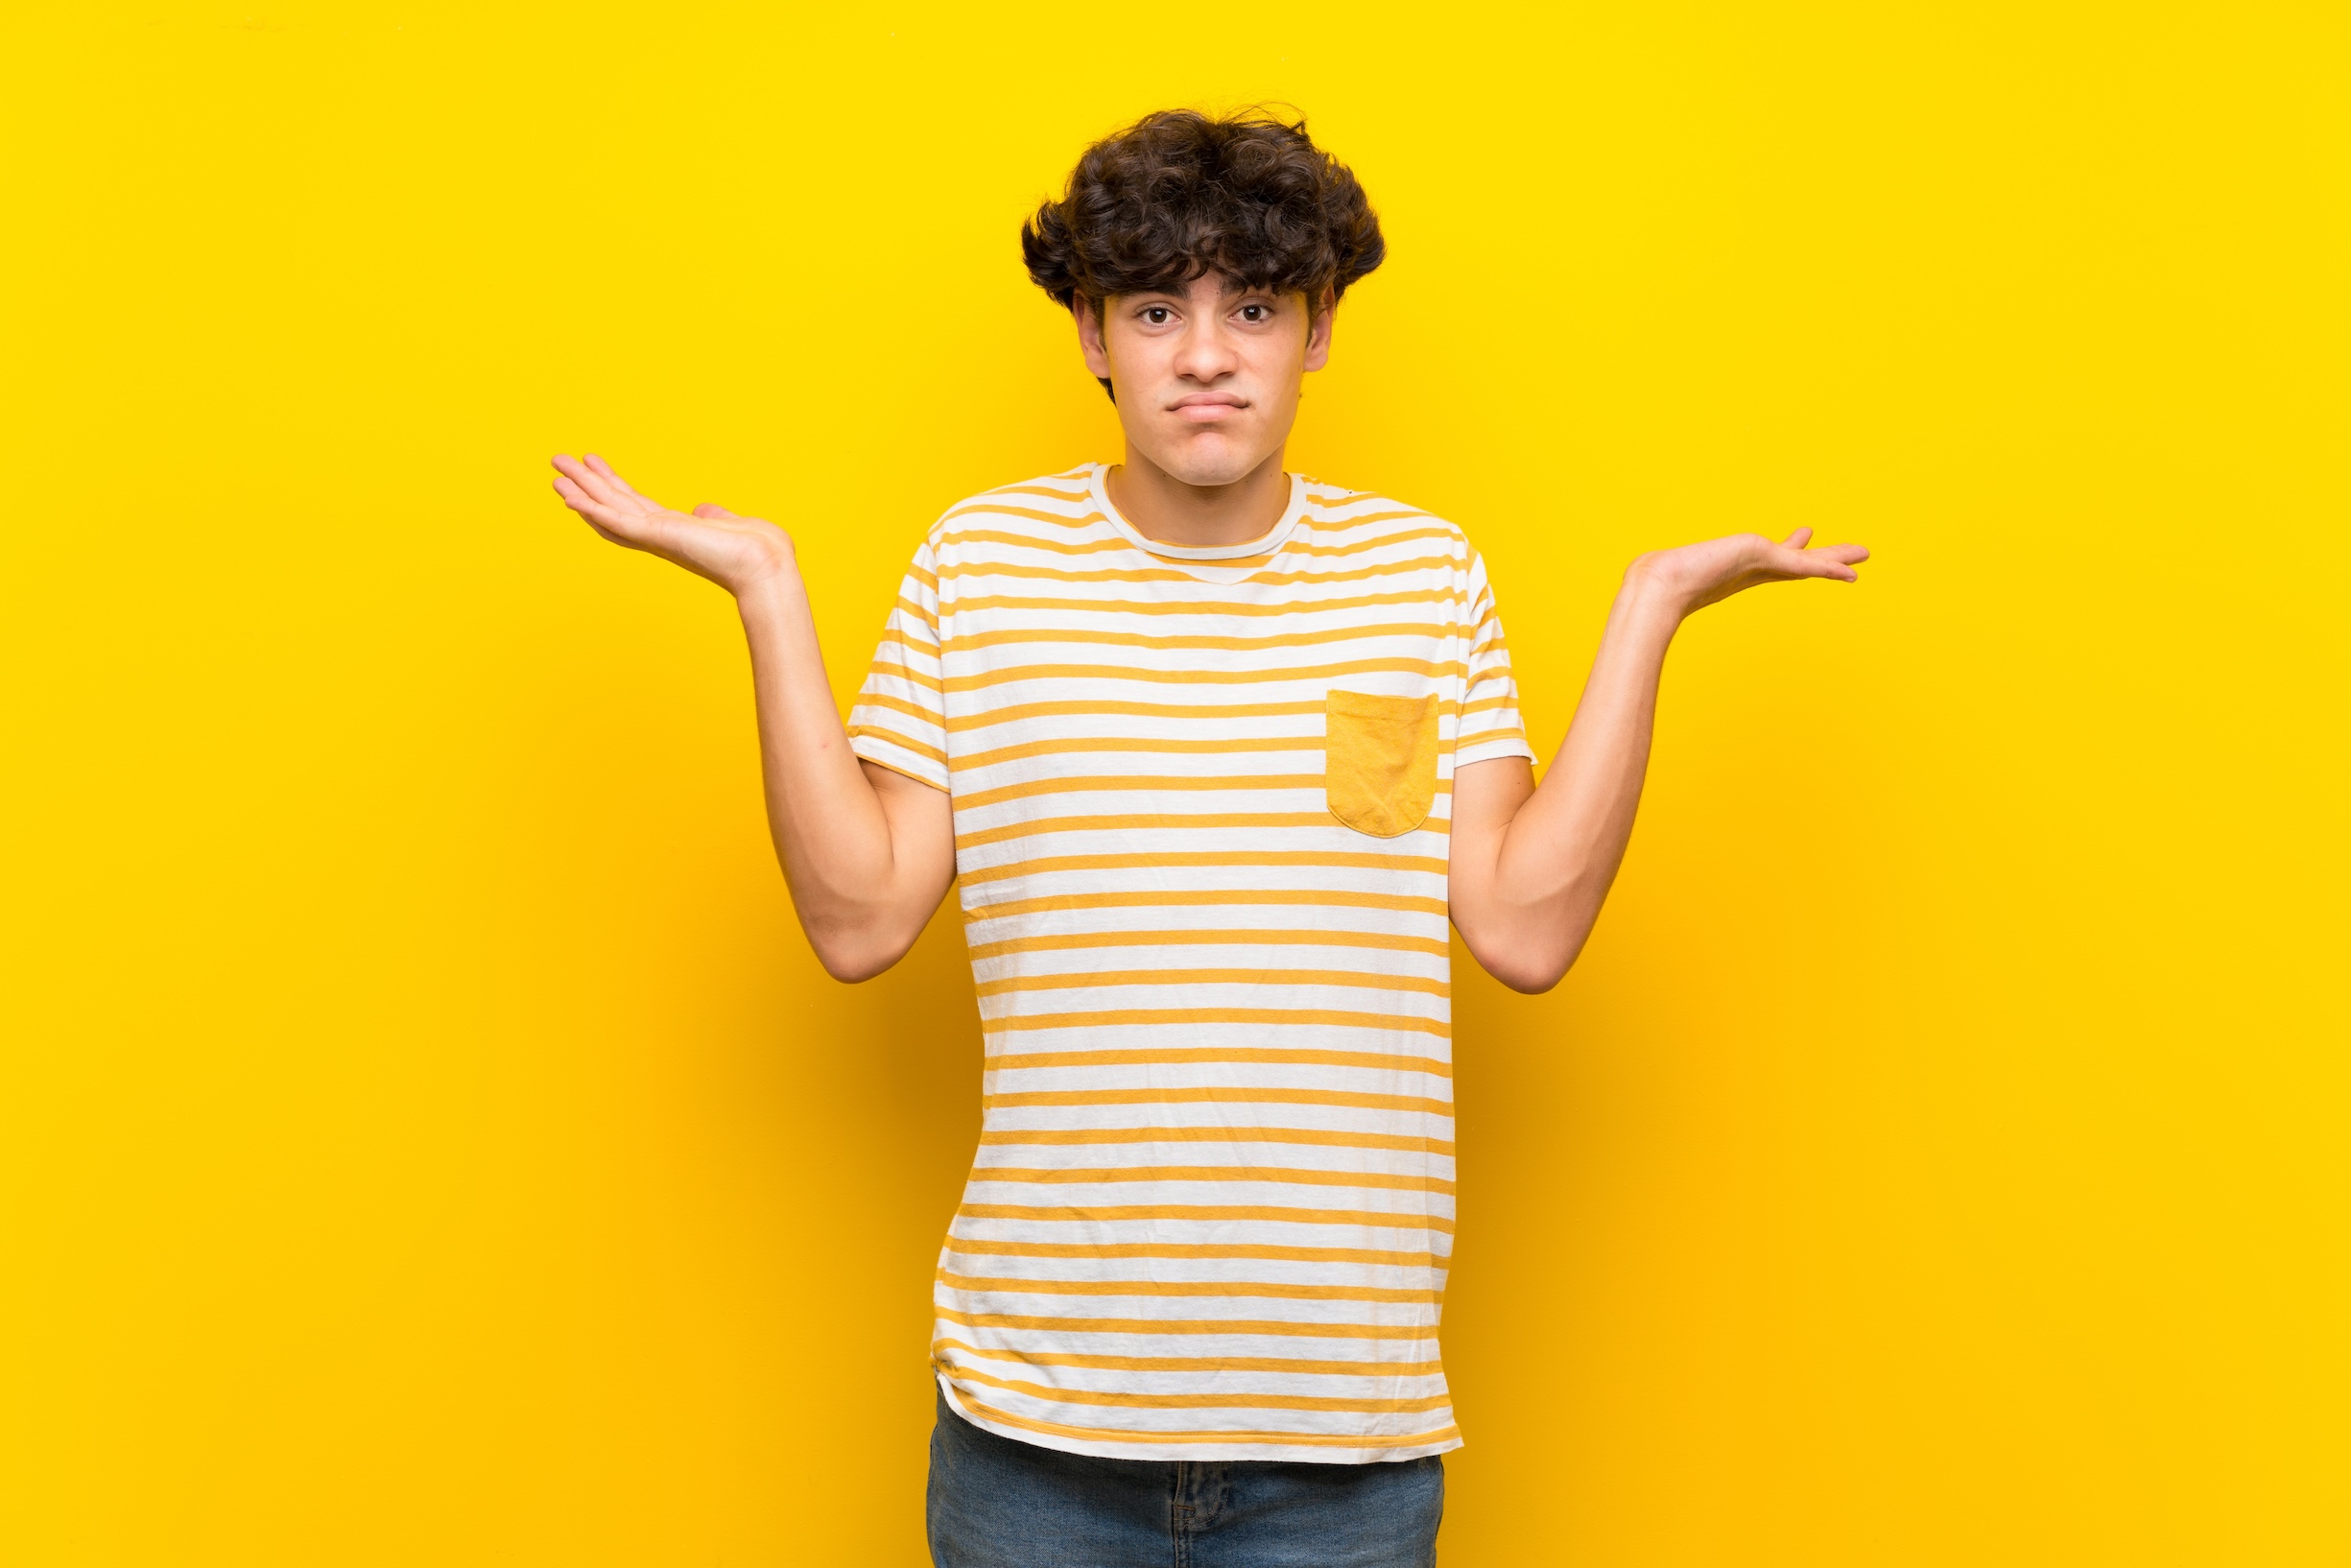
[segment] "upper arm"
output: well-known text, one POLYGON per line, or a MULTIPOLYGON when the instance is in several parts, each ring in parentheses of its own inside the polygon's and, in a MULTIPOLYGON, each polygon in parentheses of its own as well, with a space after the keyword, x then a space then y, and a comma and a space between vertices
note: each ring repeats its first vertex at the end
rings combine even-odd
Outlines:
POLYGON ((889 828, 891 844, 893 902, 903 901, 910 911, 919 905, 916 932, 927 920, 954 880, 956 865, 952 804, 949 793, 928 782, 873 762, 861 760, 861 766, 872 787, 889 828))
POLYGON ((1532 766, 1525 757, 1493 758, 1457 768, 1454 779, 1449 871, 1449 901, 1452 922, 1480 966, 1516 990, 1541 990, 1556 980, 1555 974, 1546 979, 1527 961, 1525 912, 1508 909, 1502 895, 1500 867, 1502 852, 1513 821, 1535 791, 1532 766))
POLYGON ((893 966, 919 938, 955 877, 955 849, 950 797, 946 791, 885 766, 859 759, 863 774, 883 820, 890 853, 886 868, 867 870, 855 891, 822 902, 802 897, 796 885, 795 907, 821 964, 835 978, 851 984, 870 979, 893 966))
POLYGON ((1450 897, 1455 923, 1470 938, 1471 928, 1492 898, 1496 867, 1503 840, 1517 812, 1533 794, 1535 786, 1531 763, 1525 757, 1500 757, 1458 767, 1452 781, 1449 861, 1450 897))

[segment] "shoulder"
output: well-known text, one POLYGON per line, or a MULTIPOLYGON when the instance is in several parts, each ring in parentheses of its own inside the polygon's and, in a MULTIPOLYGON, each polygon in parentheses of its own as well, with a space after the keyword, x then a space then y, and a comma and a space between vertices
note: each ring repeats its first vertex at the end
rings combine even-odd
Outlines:
POLYGON ((1001 538, 1008 534, 1018 536, 1061 537, 1104 521, 1093 502, 1090 486, 1093 464, 1085 464, 1063 472, 1022 480, 967 496, 948 507, 932 526, 926 542, 937 551, 979 532, 1001 538))
POLYGON ((1384 550, 1392 546, 1413 546, 1412 555, 1447 557, 1461 569, 1467 569, 1477 558, 1462 528, 1448 519, 1382 492, 1355 490, 1307 478, 1307 506, 1318 538, 1327 545, 1343 549, 1384 550))

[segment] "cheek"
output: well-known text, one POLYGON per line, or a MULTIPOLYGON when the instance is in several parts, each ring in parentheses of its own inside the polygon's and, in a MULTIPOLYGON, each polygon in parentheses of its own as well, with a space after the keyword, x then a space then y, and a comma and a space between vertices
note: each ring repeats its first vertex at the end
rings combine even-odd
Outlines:
POLYGON ((1107 355, 1124 373, 1142 378, 1150 378, 1157 368, 1165 363, 1171 351, 1170 340, 1137 333, 1121 325, 1113 325, 1104 338, 1107 355))
POLYGON ((1261 341, 1249 356, 1249 368, 1263 385, 1274 390, 1294 390, 1294 385, 1302 375, 1306 351, 1306 335, 1301 331, 1261 341))

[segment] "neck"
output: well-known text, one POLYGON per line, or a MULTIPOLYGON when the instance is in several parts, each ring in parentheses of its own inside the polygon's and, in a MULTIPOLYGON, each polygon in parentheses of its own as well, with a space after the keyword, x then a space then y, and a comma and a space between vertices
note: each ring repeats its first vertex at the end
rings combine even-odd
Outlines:
POLYGON ((1132 527, 1150 540, 1183 548, 1208 548, 1245 544, 1270 532, 1288 508, 1291 487, 1282 466, 1285 449, 1279 447, 1244 477, 1225 485, 1197 486, 1178 480, 1128 443, 1125 462, 1108 471, 1104 486, 1114 506, 1132 527))

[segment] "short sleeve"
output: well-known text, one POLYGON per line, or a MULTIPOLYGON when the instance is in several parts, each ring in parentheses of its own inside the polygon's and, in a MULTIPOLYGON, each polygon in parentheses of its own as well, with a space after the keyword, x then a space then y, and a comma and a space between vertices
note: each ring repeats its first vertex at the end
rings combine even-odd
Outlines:
POLYGON ((1472 552, 1468 571, 1470 643, 1455 758, 1455 770, 1470 764, 1508 757, 1533 758, 1520 714, 1507 640, 1482 558, 1472 552))
POLYGON ((926 540, 910 566, 851 714, 846 732, 856 756, 945 791, 950 785, 938 621, 938 581, 933 544, 926 540))

